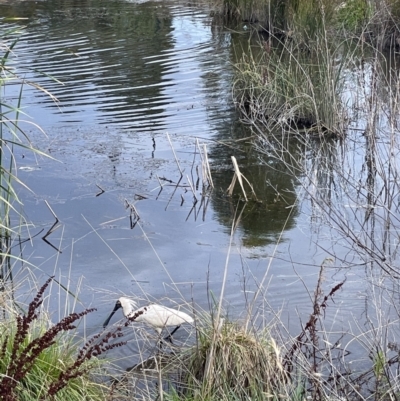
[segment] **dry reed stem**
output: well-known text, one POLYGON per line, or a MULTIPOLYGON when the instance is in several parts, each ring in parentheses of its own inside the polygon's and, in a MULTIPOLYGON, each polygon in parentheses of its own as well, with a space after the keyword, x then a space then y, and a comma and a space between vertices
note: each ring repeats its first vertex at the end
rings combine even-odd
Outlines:
MULTIPOLYGON (((242 175, 241 173, 235 157, 233 156, 231 156, 231 158, 235 173, 235 176, 238 180, 244 196, 246 203, 248 199, 247 198, 246 192, 245 192, 242 180, 242 175)), ((231 195, 233 190, 233 186, 232 185, 232 189, 231 186, 228 189, 229 194, 231 195)))
POLYGON ((57 251, 57 252, 62 253, 62 251, 56 247, 47 240, 47 237, 59 228, 61 225, 57 224, 59 223, 59 219, 58 218, 52 209, 46 199, 45 202, 45 203, 55 219, 55 221, 54 223, 44 236, 42 238, 43 241, 45 242, 57 251))
POLYGON ((203 150, 205 167, 206 175, 208 182, 212 189, 213 188, 214 188, 211 172, 209 161, 208 159, 207 148, 206 144, 203 144, 203 150))
MULTIPOLYGON (((215 323, 216 321, 219 326, 220 322, 222 309, 223 300, 225 295, 225 289, 226 285, 229 262, 231 250, 233 242, 234 233, 243 211, 245 206, 243 206, 240 214, 236 220, 237 213, 237 209, 232 222, 231 229, 230 237, 225 263, 223 276, 219 301, 215 318, 215 323)), ((214 361, 215 343, 218 336, 218 330, 214 329, 212 334, 213 338, 206 363, 205 370, 205 379, 206 383, 211 383, 212 379, 210 376, 212 372, 211 368, 214 361)))
POLYGON ((188 175, 185 177, 187 177, 188 183, 191 190, 193 194, 193 196, 196 202, 196 204, 198 200, 196 194, 195 190, 191 181, 188 175))
POLYGON ((166 133, 167 138, 170 144, 171 148, 172 151, 178 168, 182 178, 183 175, 183 172, 180 166, 179 161, 177 157, 173 146, 169 135, 170 134, 166 133))

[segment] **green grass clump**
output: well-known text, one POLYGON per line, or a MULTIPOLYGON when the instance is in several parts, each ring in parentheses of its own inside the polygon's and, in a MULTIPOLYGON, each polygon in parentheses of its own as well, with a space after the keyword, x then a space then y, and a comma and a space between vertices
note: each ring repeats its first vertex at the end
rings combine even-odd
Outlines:
POLYGON ((280 389, 285 386, 286 376, 282 366, 278 347, 272 338, 266 334, 255 335, 237 324, 225 321, 216 329, 211 325, 204 330, 199 330, 198 343, 184 357, 180 356, 181 370, 179 390, 174 396, 182 400, 256 400, 269 399, 277 394, 280 389))
POLYGON ((322 38, 313 52, 305 52, 293 46, 289 43, 269 53, 263 53, 246 55, 235 65, 236 69, 233 92, 237 106, 247 122, 261 124, 269 130, 280 129, 296 132, 300 129, 305 128, 320 136, 328 134, 338 137, 342 136, 346 129, 346 120, 345 109, 341 99, 344 79, 342 73, 346 63, 350 61, 344 57, 340 62, 335 61, 342 48, 330 49, 322 38))
MULTIPOLYGON (((67 385, 61 389, 51 399, 49 391, 67 369, 74 364, 78 350, 77 345, 72 342, 71 336, 64 333, 60 334, 51 344, 37 355, 31 363, 27 361, 32 354, 27 353, 25 366, 13 372, 13 377, 7 380, 7 376, 12 368, 13 347, 18 332, 16 320, 11 320, 0 324, 1 335, 0 340, 2 347, 0 365, 3 386, 0 392, 4 400, 15 400, 22 401, 47 399, 62 400, 97 400, 104 399, 102 386, 91 379, 86 372, 99 370, 100 363, 96 358, 86 361, 81 368, 85 373, 68 381, 67 385), (8 382, 18 380, 15 387, 8 394, 4 382, 8 382), (19 381, 19 373, 23 376, 19 381), (29 369, 24 373, 25 367, 29 369)), ((30 345, 43 336, 49 323, 44 320, 33 323, 26 336, 18 346, 17 357, 29 349, 30 345)))
POLYGON ((88 340, 80 348, 71 331, 76 329, 75 323, 94 309, 87 309, 79 313, 72 313, 62 319, 57 324, 52 324, 40 308, 43 301, 43 294, 52 279, 49 279, 42 287, 34 299, 29 303, 27 313, 23 315, 10 313, 9 317, 0 323, 0 397, 2 401, 55 400, 100 400, 105 399, 105 387, 93 380, 93 375, 100 372, 101 361, 96 357, 109 350, 124 343, 118 342, 109 345, 109 341, 122 336, 120 327, 113 332, 97 334, 88 340))
POLYGON ((354 33, 361 32, 365 27, 368 22, 372 17, 373 12, 372 8, 370 4, 364 0, 349 0, 351 1, 344 2, 338 7, 337 14, 337 19, 340 25, 347 31, 354 32, 354 33))

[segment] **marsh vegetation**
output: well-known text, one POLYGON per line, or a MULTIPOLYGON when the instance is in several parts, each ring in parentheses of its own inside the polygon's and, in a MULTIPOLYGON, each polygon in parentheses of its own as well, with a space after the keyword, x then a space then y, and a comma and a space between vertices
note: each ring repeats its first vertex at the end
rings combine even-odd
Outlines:
MULTIPOLYGON (((248 141, 268 168, 283 171, 291 184, 290 190, 269 186, 275 203, 286 200, 285 211, 288 222, 296 205, 301 204, 301 212, 310 217, 310 225, 316 230, 325 227, 329 240, 345 249, 344 254, 326 250, 328 256, 321 265, 315 289, 309 290, 310 306, 309 316, 296 334, 290 333, 277 311, 272 322, 266 319, 269 268, 260 278, 253 277, 255 287, 248 291, 243 277, 243 313, 232 317, 224 308, 231 243, 227 250, 223 278, 218 297, 208 290, 208 310, 204 311, 197 301, 179 300, 196 319, 185 340, 159 351, 145 330, 135 338, 144 351, 143 359, 128 372, 117 371, 113 380, 109 379, 109 368, 119 363, 102 358, 107 351, 126 346, 123 336, 132 321, 126 321, 119 327, 84 338, 75 325, 93 309, 75 310, 79 294, 55 278, 39 284, 33 272, 28 272, 31 287, 39 287, 25 304, 15 297, 15 272, 29 269, 30 262, 23 259, 21 229, 27 224, 14 186, 23 185, 14 173, 17 163, 13 151, 18 146, 38 154, 21 123, 23 94, 13 104, 2 97, 1 150, 1 268, 3 317, 0 323, 0 393, 3 400, 46 399, 88 399, 121 400, 125 399, 206 400, 391 400, 399 399, 398 285, 399 203, 399 134, 398 124, 400 89, 397 64, 399 8, 397 2, 373 2, 357 0, 346 2, 302 1, 240 2, 224 2, 219 11, 231 19, 245 20, 256 25, 256 41, 253 35, 234 69, 233 96, 243 122, 251 131, 248 141), (348 271, 362 265, 368 300, 366 323, 342 321, 340 308, 335 306, 335 298, 348 283, 340 277, 328 290, 322 285, 332 263, 348 271), (42 302, 47 289, 71 299, 74 307, 55 323, 47 316, 51 302, 42 302), (326 324, 326 316, 331 316, 334 323, 326 324)), ((264 205, 255 195, 259 189, 251 187, 252 177, 247 174, 242 177, 239 163, 233 158, 233 176, 242 183, 227 194, 235 208, 230 221, 232 240, 249 203, 264 205)), ((206 148, 196 143, 195 152, 202 157, 203 180, 198 187, 188 178, 187 192, 199 197, 205 214, 207 198, 213 190, 213 169, 209 166, 206 148)), ((34 84, 15 74, 9 63, 9 57, 17 41, 6 46, 1 65, 4 86, 11 81, 23 86, 34 84)), ((127 202, 132 230, 141 217, 133 204, 127 202)), ((275 239, 278 244, 283 237, 279 233, 275 239)), ((181 180, 183 175, 176 155, 181 180)), ((270 265, 276 255, 269 255, 270 265)))
MULTIPOLYGON (((265 33, 249 43, 249 48, 236 64, 236 78, 233 85, 234 97, 244 123, 248 125, 253 134, 253 146, 272 168, 282 167, 297 182, 296 195, 315 227, 325 227, 332 242, 349 250, 345 255, 329 251, 334 261, 350 269, 357 265, 365 265, 365 278, 374 297, 369 301, 370 318, 368 330, 363 329, 348 342, 359 342, 370 356, 370 370, 358 375, 346 365, 352 359, 345 354, 330 360, 321 376, 325 384, 334 385, 323 397, 318 384, 312 389, 313 399, 325 399, 332 392, 345 399, 398 399, 398 390, 397 355, 392 354, 398 341, 388 340, 397 338, 397 324, 392 325, 391 319, 399 321, 398 309, 394 305, 398 296, 399 263, 398 250, 399 212, 398 208, 399 138, 398 116, 399 108, 399 67, 398 63, 399 15, 398 2, 370 2, 366 1, 330 2, 319 1, 307 2, 282 2, 280 18, 268 12, 252 18, 265 33)), ((311 342, 317 340, 308 357, 321 347, 321 339, 315 331, 311 333, 311 342)), ((344 331, 340 340, 324 339, 331 344, 341 344, 348 334, 344 331)), ((325 352, 331 357, 340 351, 334 346, 325 352)), ((313 361, 308 376, 312 383, 313 371, 318 364, 313 361)), ((324 300, 314 311, 326 310, 324 300)))

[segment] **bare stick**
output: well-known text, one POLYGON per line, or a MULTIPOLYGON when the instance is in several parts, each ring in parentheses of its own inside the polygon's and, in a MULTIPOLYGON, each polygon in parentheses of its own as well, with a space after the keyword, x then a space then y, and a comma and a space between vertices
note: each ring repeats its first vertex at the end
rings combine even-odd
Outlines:
POLYGON ((207 175, 207 179, 211 188, 214 188, 213 180, 212 179, 210 167, 208 157, 206 144, 203 144, 203 148, 205 164, 206 171, 207 175))
POLYGON ((198 200, 196 195, 195 192, 194 188, 190 180, 189 176, 187 176, 187 179, 190 187, 193 193, 193 195, 197 202, 197 200, 198 200))
POLYGON ((137 194, 135 194, 134 197, 135 200, 139 200, 148 199, 148 197, 143 195, 137 194))
POLYGON ((105 190, 97 184, 95 185, 99 188, 101 192, 97 193, 95 196, 97 197, 103 194, 104 192, 105 194, 105 190))
POLYGON ((158 199, 163 189, 163 184, 162 184, 160 179, 158 175, 156 173, 156 176, 160 186, 160 190, 158 194, 157 195, 156 200, 158 199))
POLYGON ((254 197, 257 199, 257 197, 254 190, 252 185, 242 173, 241 176, 245 181, 246 181, 250 188, 254 197))
POLYGON ((204 161, 198 138, 196 138, 196 146, 197 146, 199 150, 200 160, 201 158, 202 174, 202 184, 204 188, 206 185, 206 170, 204 161))
POLYGON ((188 214, 185 220, 185 221, 189 221, 188 220, 194 209, 195 212, 194 214, 195 220, 196 222, 196 213, 195 209, 197 202, 198 201, 194 199, 194 201, 193 205, 188 214))
POLYGON ((126 207, 130 209, 130 228, 133 229, 136 225, 140 219, 140 217, 134 205, 130 203, 125 199, 126 207))
POLYGON ((242 179, 242 175, 238 166, 236 158, 233 156, 231 156, 232 161, 235 171, 238 180, 242 190, 246 203, 248 199, 247 198, 244 188, 242 179))
POLYGON ((173 198, 175 193, 179 186, 179 184, 183 177, 183 176, 182 174, 178 182, 175 186, 175 188, 169 199, 169 200, 165 208, 166 211, 168 207, 173 198))
POLYGON ((46 199, 45 201, 44 201, 47 206, 51 212, 54 218, 58 221, 58 218, 54 211, 52 209, 46 199))
POLYGON ((229 196, 233 196, 232 195, 234 188, 237 178, 237 175, 235 171, 231 182, 231 183, 228 188, 227 191, 229 196))
MULTIPOLYGON (((196 137, 196 141, 194 151, 193 159, 191 169, 191 174, 192 180, 194 183, 193 170, 195 164, 197 152, 197 144, 198 140, 196 137)), ((201 153, 200 156, 201 158, 201 153)), ((197 170, 197 165, 196 168, 197 170)))
POLYGON ((52 244, 47 240, 47 237, 55 231, 62 225, 57 223, 59 223, 59 219, 58 218, 52 209, 46 199, 45 202, 47 206, 51 212, 56 221, 54 223, 47 232, 42 238, 43 241, 45 242, 57 251, 57 252, 62 253, 62 251, 52 244))
POLYGON ((171 147, 176 163, 181 175, 182 176, 183 176, 183 172, 181 168, 177 157, 173 146, 168 133, 166 133, 167 137, 171 147))

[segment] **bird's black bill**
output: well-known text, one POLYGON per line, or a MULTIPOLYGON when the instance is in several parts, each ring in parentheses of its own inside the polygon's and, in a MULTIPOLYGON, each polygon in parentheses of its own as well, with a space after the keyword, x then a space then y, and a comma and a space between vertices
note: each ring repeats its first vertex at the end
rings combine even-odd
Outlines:
POLYGON ((121 308, 121 304, 118 300, 113 310, 109 316, 106 320, 103 325, 103 328, 105 328, 108 324, 115 312, 120 308, 121 308))

